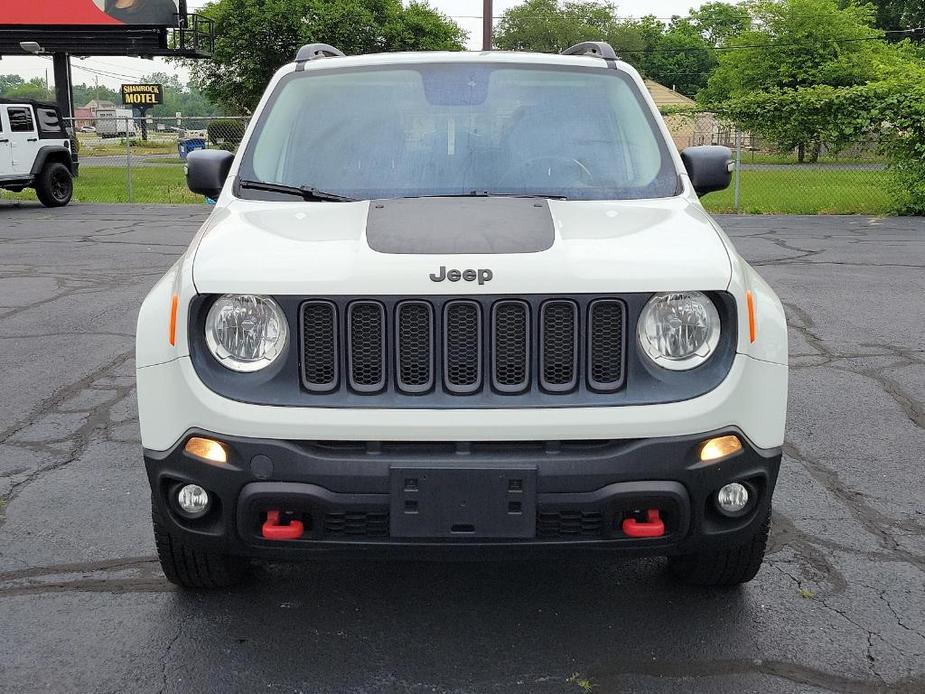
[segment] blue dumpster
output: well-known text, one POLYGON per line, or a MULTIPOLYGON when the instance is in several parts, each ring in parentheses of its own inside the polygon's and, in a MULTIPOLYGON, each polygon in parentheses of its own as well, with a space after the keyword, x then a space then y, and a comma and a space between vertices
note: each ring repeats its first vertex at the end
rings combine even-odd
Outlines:
POLYGON ((178 140, 178 149, 179 155, 182 160, 186 160, 188 153, 195 150, 205 149, 206 145, 204 138, 187 138, 178 140))

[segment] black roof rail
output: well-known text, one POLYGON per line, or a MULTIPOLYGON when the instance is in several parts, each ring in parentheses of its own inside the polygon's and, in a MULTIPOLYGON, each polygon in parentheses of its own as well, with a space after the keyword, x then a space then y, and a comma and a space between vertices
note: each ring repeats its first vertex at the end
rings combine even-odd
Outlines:
POLYGON ((584 42, 576 44, 562 51, 561 55, 576 55, 598 57, 607 61, 610 67, 616 67, 615 63, 619 59, 609 43, 597 41, 591 42, 584 42))
POLYGON ((298 51, 295 58, 299 70, 303 69, 306 62, 320 58, 341 57, 345 57, 344 53, 338 49, 328 44, 322 43, 310 43, 302 46, 298 51))

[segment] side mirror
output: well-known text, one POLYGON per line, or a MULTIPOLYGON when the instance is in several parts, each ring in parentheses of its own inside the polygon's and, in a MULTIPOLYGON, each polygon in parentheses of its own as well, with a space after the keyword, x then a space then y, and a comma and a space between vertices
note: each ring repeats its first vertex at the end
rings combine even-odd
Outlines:
POLYGON ((186 162, 186 176, 188 188, 194 193, 200 194, 213 199, 218 197, 224 185, 235 155, 225 150, 194 150, 188 154, 186 162))
POLYGON ((727 147, 721 146, 696 146, 684 149, 681 153, 682 160, 690 178, 692 185, 699 196, 715 191, 723 190, 730 185, 734 168, 731 150, 727 147))

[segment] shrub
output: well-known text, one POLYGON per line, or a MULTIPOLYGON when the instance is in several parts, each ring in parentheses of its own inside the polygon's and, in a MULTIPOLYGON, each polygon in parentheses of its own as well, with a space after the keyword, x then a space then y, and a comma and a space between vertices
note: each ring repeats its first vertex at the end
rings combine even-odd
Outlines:
POLYGON ((877 137, 880 150, 887 156, 891 179, 892 212, 899 214, 925 214, 925 86, 900 78, 851 87, 817 86, 755 93, 713 105, 719 116, 735 123, 741 129, 762 135, 784 150, 799 148, 813 159, 823 145, 836 152, 850 145, 866 142, 872 135, 877 137))

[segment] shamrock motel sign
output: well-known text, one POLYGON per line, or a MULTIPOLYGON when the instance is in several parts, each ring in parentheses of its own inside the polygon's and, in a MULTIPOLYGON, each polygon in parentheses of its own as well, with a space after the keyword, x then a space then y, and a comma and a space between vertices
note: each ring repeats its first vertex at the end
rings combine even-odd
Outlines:
POLYGON ((124 105, 144 110, 152 106, 162 104, 163 102, 163 86, 160 84, 123 84, 121 87, 122 100, 124 105))
POLYGON ((159 84, 122 84, 121 93, 123 104, 132 109, 133 116, 140 119, 142 141, 148 139, 146 115, 149 108, 163 103, 163 86, 159 84))

